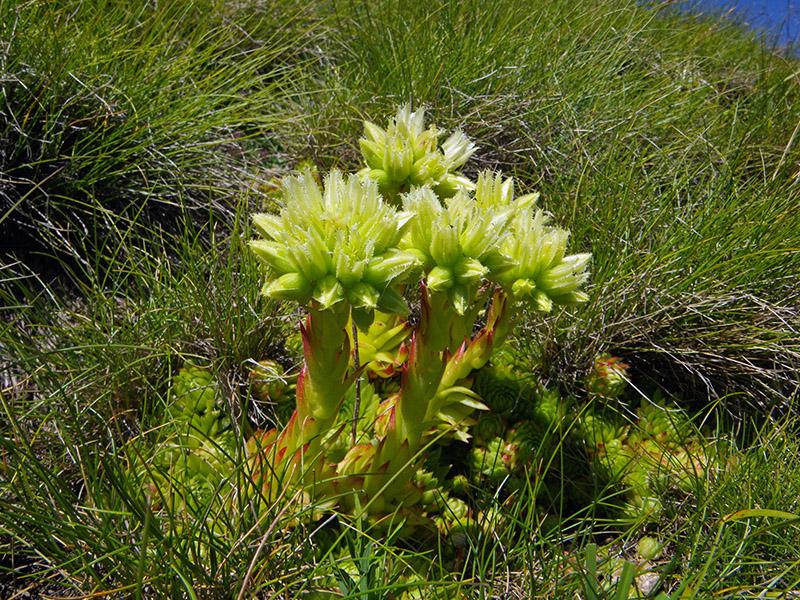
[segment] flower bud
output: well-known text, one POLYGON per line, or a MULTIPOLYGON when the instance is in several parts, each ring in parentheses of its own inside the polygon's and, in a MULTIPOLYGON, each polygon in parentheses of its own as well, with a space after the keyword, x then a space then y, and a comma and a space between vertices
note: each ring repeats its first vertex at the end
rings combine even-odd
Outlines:
POLYGON ((455 266, 453 270, 458 281, 462 284, 466 286, 478 285, 489 270, 478 260, 473 258, 462 258, 455 266))
POLYGON ((430 253, 434 261, 441 266, 453 266, 461 254, 458 239, 458 231, 451 225, 434 230, 431 238, 430 253))
POLYGON ((372 258, 367 265, 364 274, 364 278, 372 284, 379 288, 395 281, 399 282, 404 280, 419 268, 420 263, 419 259, 414 253, 395 249, 392 249, 382 255, 378 256, 372 258))
POLYGON ((482 264, 488 268, 488 277, 496 281, 515 266, 515 261, 496 250, 492 250, 482 256, 481 259, 482 264))
POLYGON ((410 146, 403 140, 395 136, 387 139, 382 162, 383 169, 387 174, 389 179, 395 182, 402 182, 406 180, 411 172, 413 164, 413 152, 410 146))
POLYGON ((266 296, 274 299, 291 300, 305 303, 310 299, 312 290, 309 282, 302 274, 295 272, 291 272, 283 275, 277 279, 270 282, 265 285, 262 291, 266 296))
POLYGON ((546 294, 539 289, 532 294, 534 308, 542 312, 548 313, 552 311, 553 304, 553 300, 546 294))
POLYGON ((432 292, 440 291, 449 289, 453 286, 455 282, 452 271, 446 267, 434 266, 426 277, 426 282, 429 290, 432 292))
POLYGON ((253 224, 261 236, 270 239, 279 239, 280 224, 280 220, 278 216, 264 213, 259 213, 254 215, 253 216, 253 224))
POLYGON ((469 191, 473 190, 475 186, 467 177, 450 173, 448 174, 437 184, 433 188, 437 195, 443 198, 450 198, 460 191, 469 191))
POLYGON ((442 162, 440 155, 433 153, 425 155, 414 163, 411 172, 411 179, 412 183, 421 185, 432 180, 437 180, 445 174, 445 166, 442 162))
POLYGON ((445 159, 450 169, 456 169, 464 165, 471 156, 477 149, 476 145, 470 141, 468 137, 461 131, 455 131, 441 144, 445 159))
POLYGON ((427 129, 411 141, 414 155, 414 160, 417 161, 427 154, 437 153, 436 148, 437 141, 440 134, 438 129, 432 125, 427 129))
POLYGON ((290 254, 285 247, 273 242, 265 240, 253 240, 248 243, 256 256, 271 269, 279 274, 282 274, 297 270, 291 258, 290 254))
POLYGON ((662 546, 658 539, 650 536, 643 536, 637 543, 637 552, 644 560, 654 560, 658 559, 662 551, 662 546))
POLYGON ((566 257, 560 263, 544 272, 537 280, 538 286, 546 291, 552 296, 560 296, 575 292, 588 276, 585 270, 591 256, 590 254, 579 254, 566 257))
POLYGON ((383 166, 383 152, 384 148, 383 144, 362 138, 359 142, 361 151, 367 165, 374 170, 381 169, 383 166))

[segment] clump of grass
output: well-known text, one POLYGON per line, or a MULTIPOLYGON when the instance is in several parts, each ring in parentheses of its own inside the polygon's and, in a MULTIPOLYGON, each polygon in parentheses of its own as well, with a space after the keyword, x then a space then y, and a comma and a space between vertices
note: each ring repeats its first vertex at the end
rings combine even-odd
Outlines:
POLYGON ((288 116, 280 111, 287 79, 300 79, 305 47, 314 37, 312 16, 291 5, 267 12, 254 5, 205 2, 130 5, 100 1, 55 3, 7 1, 0 8, 3 80, 0 95, 0 173, 0 223, 3 233, 3 251, 32 262, 33 250, 78 260, 92 260, 94 245, 85 243, 98 236, 119 234, 145 220, 170 230, 179 206, 194 209, 202 219, 210 207, 219 215, 233 215, 236 195, 253 188, 281 150, 271 131, 288 116))
POLYGON ((677 515, 675 528, 667 538, 670 561, 666 568, 667 572, 680 573, 677 578, 683 589, 702 595, 729 597, 782 595, 800 586, 800 569, 796 549, 800 539, 800 508, 798 504, 800 470, 796 415, 753 431, 751 446, 741 455, 729 455, 728 468, 723 472, 691 511, 677 515))
MULTIPOLYGON (((268 525, 281 509, 261 511, 261 521, 248 520, 246 503, 222 510, 210 500, 207 509, 232 533, 227 542, 211 546, 212 565, 196 561, 198 551, 214 536, 204 519, 187 525, 177 511, 156 515, 129 467, 129 440, 150 436, 150 428, 161 428, 171 376, 184 362, 192 360, 212 365, 231 417, 238 424, 246 424, 247 361, 268 356, 282 326, 279 312, 259 295, 260 270, 244 244, 250 232, 227 229, 224 238, 216 238, 217 220, 212 212, 205 229, 197 230, 188 214, 180 236, 157 245, 155 231, 145 239, 131 234, 126 251, 112 255, 113 270, 98 280, 92 270, 75 273, 73 282, 82 298, 65 297, 56 289, 11 265, 5 271, 7 287, 2 293, 7 311, 2 343, 3 361, 2 426, 4 430, 0 476, 0 498, 4 516, 0 525, 0 554, 17 590, 29 584, 44 594, 44 581, 52 581, 58 591, 100 589, 110 580, 124 592, 179 594, 192 587, 220 590, 243 573, 242 561, 252 559, 252 550, 241 538, 268 525), (228 557, 227 572, 220 566, 231 551, 237 559, 228 557), (167 565, 150 581, 156 565, 167 565)), ((225 476, 238 488, 248 476, 242 463, 243 449, 237 449, 237 469, 225 476)), ((241 425, 236 425, 240 447, 244 439, 241 425)))

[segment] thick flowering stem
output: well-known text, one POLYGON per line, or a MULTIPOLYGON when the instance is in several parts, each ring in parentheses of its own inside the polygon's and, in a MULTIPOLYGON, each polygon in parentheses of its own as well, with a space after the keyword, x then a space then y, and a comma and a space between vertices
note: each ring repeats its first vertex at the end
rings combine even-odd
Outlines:
POLYGON ((461 380, 469 376, 472 371, 483 367, 490 360, 494 348, 502 344, 507 336, 514 316, 513 305, 502 290, 497 290, 493 296, 491 305, 488 312, 486 325, 469 341, 464 341, 447 363, 440 381, 436 396, 428 404, 425 421, 431 421, 447 402, 451 395, 449 391, 461 380))
POLYGON ((417 330, 412 337, 408 361, 403 370, 397 408, 395 435, 408 440, 409 445, 412 450, 417 448, 425 425, 425 416, 428 410, 429 404, 436 394, 445 370, 447 351, 451 341, 451 330, 459 324, 460 317, 453 308, 445 293, 431 293, 423 283, 421 289, 421 315, 417 330))
POLYGON ((305 325, 301 325, 304 354, 304 364, 297 386, 297 408, 298 418, 303 421, 312 421, 316 423, 317 432, 324 432, 333 422, 337 414, 345 393, 353 382, 354 374, 348 372, 350 361, 350 342, 346 330, 348 315, 347 306, 343 303, 326 310, 311 307, 305 325))
POLYGON ((461 315, 454 309, 448 294, 441 292, 431 293, 423 282, 421 287, 421 309, 420 320, 411 341, 408 360, 404 367, 401 379, 401 388, 394 402, 389 406, 384 435, 376 447, 369 474, 365 477, 364 490, 370 498, 382 490, 384 500, 403 492, 418 466, 416 460, 425 432, 430 426, 431 422, 428 416, 442 386, 442 378, 446 374, 450 347, 461 331, 471 328, 473 314, 461 315))
POLYGON ((305 361, 296 385, 296 409, 283 431, 263 445, 262 452, 268 459, 273 476, 283 481, 296 479, 302 473, 304 481, 321 478, 322 460, 322 440, 332 427, 347 390, 352 383, 356 373, 348 370, 350 358, 349 351, 349 340, 345 328, 349 316, 343 306, 322 310, 315 306, 310 309, 305 325, 301 325, 305 361))

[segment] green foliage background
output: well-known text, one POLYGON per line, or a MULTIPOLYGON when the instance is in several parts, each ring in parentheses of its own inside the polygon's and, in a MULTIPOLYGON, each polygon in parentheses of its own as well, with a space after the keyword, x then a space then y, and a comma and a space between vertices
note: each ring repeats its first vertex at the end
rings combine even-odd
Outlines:
MULTIPOLYGON (((305 160, 328 167, 356 168, 361 119, 381 120, 406 100, 428 106, 431 120, 450 130, 460 126, 480 145, 474 168, 501 168, 541 195, 543 204, 573 235, 571 247, 594 254, 590 303, 571 315, 529 320, 517 345, 536 377, 580 395, 580 382, 598 351, 623 355, 638 389, 666 388, 688 406, 704 409, 722 437, 735 433, 746 450, 740 461, 691 504, 679 505, 659 530, 669 549, 668 572, 701 594, 780 592, 799 585, 796 523, 769 524, 764 516, 718 528, 720 516, 755 505, 798 513, 795 404, 800 370, 800 237, 797 61, 766 49, 752 34, 722 20, 678 15, 668 5, 619 0, 548 3, 411 1, 121 3, 109 0, 43 2, 0 1, 0 367, 2 399, 0 457, 0 552, 6 589, 80 593, 121 589, 120 593, 225 596, 247 582, 253 593, 301 593, 331 562, 316 551, 314 531, 270 529, 271 519, 238 523, 241 541, 202 559, 177 543, 171 523, 158 522, 124 476, 121 447, 162 422, 171 377, 187 359, 210 366, 225 393, 233 421, 270 419, 236 400, 247 397, 248 359, 287 358, 282 335, 298 318, 258 297, 259 273, 246 248, 249 212, 270 202, 271 180, 305 160), (261 535, 270 542, 269 555, 255 552, 261 535)), ((359 585, 381 598, 402 593, 401 562, 421 562, 442 596, 501 593, 551 596, 584 586, 579 576, 564 576, 563 545, 580 555, 589 539, 603 539, 602 498, 556 535, 524 510, 527 497, 520 495, 518 525, 465 548, 457 593, 443 559, 420 553, 412 559, 380 541, 348 540, 361 559, 359 585)), ((635 529, 618 546, 624 552, 635 546, 635 529)))

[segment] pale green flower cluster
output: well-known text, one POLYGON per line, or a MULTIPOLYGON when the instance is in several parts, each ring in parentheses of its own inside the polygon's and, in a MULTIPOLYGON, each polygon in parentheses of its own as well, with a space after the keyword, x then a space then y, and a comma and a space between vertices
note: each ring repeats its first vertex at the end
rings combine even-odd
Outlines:
POLYGON ((479 175, 474 196, 460 191, 442 206, 430 188, 416 188, 404 197, 404 210, 416 215, 401 243, 406 249, 418 252, 426 274, 428 288, 432 291, 447 291, 457 312, 464 314, 476 297, 479 285, 487 281, 498 283, 514 300, 531 301, 538 310, 551 311, 553 304, 574 304, 585 301, 587 296, 578 289, 588 276, 586 269, 590 254, 565 256, 568 232, 547 225, 548 219, 543 211, 532 209, 539 195, 531 194, 514 199, 513 179, 502 180, 501 175, 484 172, 479 175))
POLYGON ((592 254, 586 253, 566 256, 566 249, 569 233, 565 230, 549 226, 549 217, 542 210, 533 211, 530 207, 517 212, 511 223, 510 234, 501 243, 501 252, 510 258, 513 266, 499 276, 498 281, 514 299, 530 301, 539 310, 550 312, 554 303, 569 305, 585 302, 589 297, 578 288, 588 279, 587 267, 592 254))
POLYGON ((532 197, 525 197, 517 201, 513 201, 513 183, 510 178, 504 182, 500 176, 487 172, 480 174, 474 197, 462 191, 445 201, 444 207, 429 187, 416 188, 404 197, 403 206, 406 211, 415 215, 407 234, 402 241, 403 247, 418 254, 425 270, 428 289, 433 292, 446 291, 459 314, 465 314, 476 297, 479 286, 487 279, 492 279, 512 265, 500 250, 500 243, 508 233, 508 223, 520 206, 532 197))
POLYGON ((321 190, 310 173, 284 180, 283 207, 279 215, 259 214, 253 220, 263 239, 251 242, 254 250, 268 268, 271 278, 263 290, 268 297, 315 303, 324 310, 346 302, 360 323, 369 323, 375 309, 394 314, 408 311, 399 286, 421 271, 430 292, 446 294, 458 314, 463 315, 479 301, 479 291, 487 284, 499 285, 512 300, 531 303, 537 310, 550 311, 554 304, 574 304, 586 301, 587 295, 579 289, 588 277, 589 254, 566 255, 568 232, 550 225, 548 216, 536 207, 537 193, 515 198, 513 180, 488 171, 480 174, 475 184, 454 172, 474 153, 475 146, 458 131, 437 147, 439 132, 433 125, 425 129, 423 110, 411 112, 408 106, 402 108, 386 130, 367 122, 361 145, 371 169, 345 178, 339 171, 332 171, 321 190), (401 196, 402 211, 388 201, 385 186, 390 180, 393 193, 408 188, 401 196), (445 185, 453 193, 441 194, 441 185, 445 185))
POLYGON ((406 303, 395 288, 419 268, 418 256, 399 248, 399 243, 411 217, 384 202, 374 182, 350 175, 346 180, 339 171, 333 171, 326 177, 322 191, 310 173, 284 180, 283 208, 279 215, 261 213, 254 216, 254 224, 264 239, 251 241, 251 248, 267 267, 271 276, 263 291, 269 297, 306 303, 313 300, 324 310, 345 301, 354 309, 368 314, 375 309, 394 313, 407 311, 406 303))
POLYGON ((425 129, 423 108, 412 113, 409 105, 400 107, 394 120, 384 129, 370 122, 365 121, 365 135, 359 142, 367 166, 359 174, 376 181, 382 193, 393 200, 401 193, 410 191, 413 186, 429 186, 442 198, 450 197, 460 190, 469 190, 474 187, 471 181, 462 175, 458 171, 475 151, 476 147, 463 132, 455 131, 439 147, 438 140, 442 132, 432 125, 425 129))

